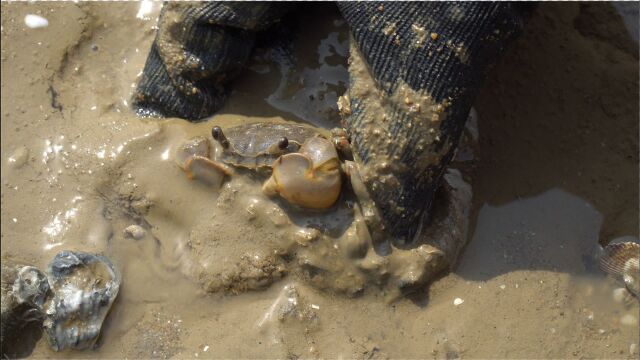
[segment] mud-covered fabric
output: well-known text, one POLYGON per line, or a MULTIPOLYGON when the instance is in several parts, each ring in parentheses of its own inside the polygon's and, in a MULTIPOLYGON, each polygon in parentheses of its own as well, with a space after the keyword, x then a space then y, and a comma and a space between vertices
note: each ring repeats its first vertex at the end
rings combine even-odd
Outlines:
POLYGON ((230 90, 230 83, 241 70, 251 53, 257 32, 266 29, 278 21, 292 5, 260 2, 210 2, 196 3, 166 2, 161 12, 158 25, 159 29, 148 56, 142 76, 133 98, 133 106, 139 114, 172 117, 179 117, 191 120, 198 120, 211 115, 222 107, 230 90))
MULTIPOLYGON (((471 105, 491 64, 495 63, 509 40, 521 29, 528 5, 505 2, 338 2, 338 7, 349 25, 357 48, 362 55, 377 86, 389 95, 404 83, 417 92, 431 96, 437 104, 447 100, 446 117, 439 129, 441 138, 430 147, 418 146, 421 131, 407 132, 411 120, 399 105, 384 130, 394 136, 399 134, 410 143, 400 150, 399 163, 406 168, 396 189, 375 191, 378 184, 367 183, 370 195, 381 212, 385 230, 395 237, 407 239, 412 237, 428 210, 443 171, 451 160, 471 105), (440 158, 427 169, 413 167, 413 161, 424 153, 438 154, 440 158), (446 143, 448 151, 441 151, 446 143)), ((275 23, 291 8, 292 4, 253 2, 211 2, 207 3, 166 3, 161 14, 158 33, 151 50, 133 102, 139 113, 179 117, 195 121, 212 115, 224 104, 233 79, 240 71, 249 57, 258 31, 264 30, 275 23)), ((358 99, 351 99, 352 114, 345 119, 345 125, 353 136, 354 151, 365 164, 372 149, 352 130, 362 127, 366 110, 358 99)))
MULTIPOLYGON (((390 96, 385 105, 394 109, 393 119, 376 125, 393 139, 409 142, 403 147, 392 144, 390 149, 380 149, 379 144, 365 138, 366 133, 360 129, 376 121, 367 111, 367 100, 350 98, 352 114, 345 119, 347 129, 352 136, 354 151, 365 166, 372 157, 386 151, 389 156, 399 161, 395 168, 409 169, 396 175, 392 183, 379 178, 366 183, 372 198, 380 211, 385 230, 396 239, 411 240, 430 206, 441 176, 452 158, 472 103, 488 70, 497 60, 509 41, 523 26, 523 22, 531 7, 505 2, 339 2, 338 6, 350 27, 355 42, 377 87, 390 96), (425 139, 425 129, 413 127, 412 118, 401 104, 389 104, 392 95, 402 83, 419 93, 430 96, 436 104, 445 104, 445 120, 439 125, 439 138, 426 148, 418 144, 425 139), (441 157, 425 168, 420 168, 415 162, 424 154, 441 157)), ((350 71, 350 88, 358 82, 350 71)))
MULTIPOLYGON (((520 13, 512 4, 436 2, 339 2, 338 6, 348 22, 360 49, 371 65, 379 85, 391 92, 400 77, 414 88, 428 88, 437 99, 445 98, 453 88, 478 88, 470 85, 478 83, 486 69, 481 66, 498 53, 521 20, 520 13), (414 26, 424 26, 425 31, 439 33, 440 42, 428 42, 411 52, 398 51, 397 43, 404 44, 415 40, 414 26), (452 45, 464 44, 463 50, 472 61, 463 72, 454 71, 461 67, 451 55, 452 45), (398 40, 392 47, 388 36, 384 36, 385 28, 393 23, 398 40), (489 41, 494 43, 487 49, 482 49, 489 41)), ((225 101, 231 80, 236 76, 246 62, 254 45, 256 32, 264 30, 280 20, 295 5, 270 2, 215 2, 166 2, 161 10, 156 38, 153 43, 133 100, 134 107, 144 113, 197 120, 215 113, 225 101)))

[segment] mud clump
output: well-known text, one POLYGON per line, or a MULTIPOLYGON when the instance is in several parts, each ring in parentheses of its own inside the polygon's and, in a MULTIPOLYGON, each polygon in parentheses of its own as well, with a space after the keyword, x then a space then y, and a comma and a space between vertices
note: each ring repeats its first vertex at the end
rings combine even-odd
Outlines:
POLYGON ((286 273, 286 268, 283 261, 279 257, 271 255, 260 255, 256 253, 242 256, 237 263, 219 274, 201 273, 200 281, 205 291, 213 293, 222 292, 237 294, 252 290, 257 290, 264 289, 273 283, 281 279, 286 273))

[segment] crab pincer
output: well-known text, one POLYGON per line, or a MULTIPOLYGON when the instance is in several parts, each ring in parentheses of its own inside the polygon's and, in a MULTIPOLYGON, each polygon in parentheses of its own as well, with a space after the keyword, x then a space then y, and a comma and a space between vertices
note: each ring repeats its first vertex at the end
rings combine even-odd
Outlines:
POLYGON ((341 189, 341 182, 340 165, 337 153, 331 142, 321 137, 314 137, 307 139, 300 149, 300 152, 283 155, 273 164, 273 171, 272 175, 263 186, 263 192, 268 195, 278 194, 289 202, 306 208, 323 209, 331 207, 338 199, 341 189))

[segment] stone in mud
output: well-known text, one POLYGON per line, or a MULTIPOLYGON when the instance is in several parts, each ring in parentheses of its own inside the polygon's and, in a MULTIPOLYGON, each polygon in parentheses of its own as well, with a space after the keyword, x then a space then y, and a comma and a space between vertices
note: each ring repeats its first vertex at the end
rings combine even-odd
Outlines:
POLYGON ((144 228, 138 225, 131 225, 124 229, 124 231, 125 235, 136 240, 142 239, 146 234, 146 232, 144 228))
POLYGON ((59 351, 67 348, 80 349, 87 349, 93 346, 99 335, 104 320, 118 293, 121 280, 120 275, 108 259, 102 256, 79 252, 63 251, 56 255, 47 270, 47 276, 53 295, 44 306, 45 316, 44 325, 45 333, 50 345, 54 350, 59 351))
POLYGON ((295 242, 299 245, 303 246, 307 246, 311 243, 318 240, 321 236, 321 232, 317 229, 308 227, 299 229, 293 233, 292 237, 295 242))

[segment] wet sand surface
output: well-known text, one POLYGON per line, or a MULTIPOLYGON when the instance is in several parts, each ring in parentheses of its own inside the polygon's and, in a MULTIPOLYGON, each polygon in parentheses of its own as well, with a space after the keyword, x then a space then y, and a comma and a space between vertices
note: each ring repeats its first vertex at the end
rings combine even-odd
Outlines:
POLYGON ((198 125, 175 119, 163 121, 137 119, 127 105, 152 40, 158 7, 137 19, 138 3, 2 3, 2 180, 2 257, 44 268, 60 249, 105 253, 121 271, 124 281, 95 350, 57 353, 50 350, 44 338, 24 339, 17 355, 38 358, 272 358, 276 357, 409 358, 638 358, 638 302, 618 303, 612 299, 612 291, 620 286, 600 273, 595 260, 598 246, 622 235, 638 236, 638 48, 611 4, 541 4, 526 30, 493 71, 476 103, 480 140, 472 173, 473 203, 469 243, 455 270, 412 296, 389 303, 384 295, 369 290, 357 298, 320 290, 296 276, 279 273, 267 254, 280 239, 270 229, 280 221, 276 210, 258 227, 242 219, 227 222, 218 196, 206 187, 187 181, 170 156, 177 143, 192 135, 207 135, 213 124, 231 125, 251 121, 300 121, 331 128, 338 119, 335 101, 346 87, 347 27, 332 10, 313 11, 319 16, 307 19, 296 50, 299 62, 289 68, 262 60, 270 56, 259 52, 248 72, 239 79, 228 105, 215 117, 198 125), (124 228, 137 222, 130 212, 144 212, 149 232, 138 241, 125 235, 124 228), (25 14, 38 14, 50 20, 47 28, 29 29, 24 25, 25 14), (244 292, 235 285, 244 280, 248 289, 266 279, 263 289, 244 292), (243 268, 247 255, 261 259, 243 268))

